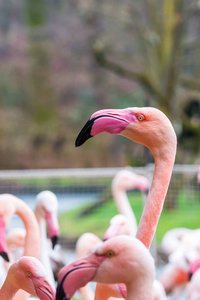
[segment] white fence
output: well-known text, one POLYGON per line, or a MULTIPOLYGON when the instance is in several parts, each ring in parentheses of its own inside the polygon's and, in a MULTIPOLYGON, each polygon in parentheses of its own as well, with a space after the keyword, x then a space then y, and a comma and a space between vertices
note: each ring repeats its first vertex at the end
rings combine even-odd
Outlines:
MULTIPOLYGON (((35 197, 37 193, 45 189, 48 189, 56 193, 59 199, 63 204, 62 208, 67 207, 67 201, 71 200, 75 202, 72 197, 79 198, 79 204, 81 204, 81 199, 90 198, 91 201, 96 201, 110 197, 111 193, 110 187, 113 176, 123 168, 98 168, 94 169, 65 169, 43 170, 16 170, 0 171, 0 193, 11 193, 20 197, 26 201, 35 197)), ((198 165, 175 165, 169 189, 167 195, 165 203, 165 208, 173 208, 179 205, 185 206, 190 205, 197 205, 200 201, 200 188, 197 182, 198 165)), ((138 168, 128 168, 136 173, 147 176, 151 181, 154 169, 153 163, 146 166, 138 168)))

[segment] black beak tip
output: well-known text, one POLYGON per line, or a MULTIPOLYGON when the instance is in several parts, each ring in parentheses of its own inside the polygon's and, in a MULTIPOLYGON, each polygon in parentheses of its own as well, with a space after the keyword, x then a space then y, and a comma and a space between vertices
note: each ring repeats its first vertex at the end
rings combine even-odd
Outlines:
POLYGON ((51 238, 52 246, 53 250, 58 241, 58 236, 52 236, 51 238))
POLYGON ((88 121, 82 129, 79 134, 77 138, 76 137, 75 146, 78 147, 85 143, 89 138, 94 137, 91 135, 91 131, 94 121, 97 119, 95 118, 89 120, 88 121))
POLYGON ((56 300, 69 300, 72 298, 67 298, 66 296, 63 288, 62 285, 58 284, 57 286, 56 293, 56 300))
POLYGON ((2 256, 2 257, 5 261, 9 262, 9 258, 7 253, 3 251, 1 253, 0 251, 0 256, 2 256))

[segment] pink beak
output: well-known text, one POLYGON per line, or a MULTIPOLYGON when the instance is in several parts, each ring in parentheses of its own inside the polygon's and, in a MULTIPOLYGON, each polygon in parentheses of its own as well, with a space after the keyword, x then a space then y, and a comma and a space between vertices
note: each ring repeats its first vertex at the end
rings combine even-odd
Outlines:
POLYGON ((99 267, 106 257, 104 256, 99 256, 94 253, 93 253, 88 256, 84 258, 78 260, 68 265, 61 269, 60 273, 59 273, 57 290, 56 295, 56 300, 69 300, 79 288, 85 285, 90 281, 92 281, 95 276, 97 272, 99 267))
POLYGON ((100 110, 94 113, 89 120, 85 125, 79 134, 77 138, 75 143, 76 147, 80 146, 88 139, 98 134, 103 132, 107 132, 111 134, 119 134, 131 123, 135 120, 136 120, 136 117, 130 109, 126 108, 127 109, 108 109, 100 110))
POLYGON ((59 226, 58 222, 57 215, 55 212, 45 211, 45 218, 47 225, 47 230, 49 238, 51 239, 53 248, 54 248, 55 244, 56 245, 58 237, 59 237, 59 226))
POLYGON ((41 277, 37 278, 33 276, 32 275, 31 279, 33 283, 35 290, 36 293, 39 298, 39 299, 44 300, 54 300, 55 298, 55 290, 48 282, 45 277, 41 277))
POLYGON ((9 262, 8 251, 6 241, 6 230, 4 221, 2 216, 0 216, 0 256, 2 256, 5 261, 9 262))

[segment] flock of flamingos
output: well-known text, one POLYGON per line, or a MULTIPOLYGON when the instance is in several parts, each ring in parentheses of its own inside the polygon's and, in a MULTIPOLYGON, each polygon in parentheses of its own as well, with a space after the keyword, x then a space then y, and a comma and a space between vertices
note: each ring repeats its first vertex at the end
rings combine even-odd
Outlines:
MULTIPOLYGON (((98 111, 93 114, 78 135, 75 145, 80 146, 88 139, 103 132, 122 135, 133 141, 144 145, 149 148, 154 157, 155 165, 154 173, 151 185, 146 177, 124 170, 117 173, 112 182, 112 188, 113 198, 120 213, 111 219, 109 227, 105 233, 103 241, 92 233, 86 233, 79 237, 76 246, 77 260, 61 268, 55 283, 55 281, 49 254, 50 248, 55 246, 59 232, 59 226, 57 218, 57 210, 58 202, 56 197, 51 191, 43 191, 36 196, 36 205, 34 213, 25 202, 14 196, 9 194, 0 195, 0 255, 5 259, 0 271, 0 281, 2 279, 0 291, 0 300, 23 300, 34 297, 44 300, 70 300, 78 289, 82 300, 115 300, 119 299, 136 300, 152 300, 167 299, 169 294, 172 299, 178 299, 183 292, 186 300, 200 300, 200 230, 192 230, 185 228, 177 228, 167 232, 163 238, 162 245, 163 250, 168 256, 169 263, 165 266, 160 278, 156 280, 155 262, 149 250, 155 233, 170 181, 176 154, 177 140, 175 132, 171 123, 164 113, 154 107, 134 107, 123 109, 107 109, 98 111), (138 226, 127 197, 126 191, 135 188, 140 189, 145 196, 143 212, 138 226), (6 235, 6 230, 14 213, 22 219, 25 229, 14 229, 6 235), (21 257, 16 260, 12 246, 13 244, 23 250, 21 257), (95 292, 90 285, 91 281, 96 282, 95 292)), ((200 172, 199 172, 198 180, 200 184, 200 172)))

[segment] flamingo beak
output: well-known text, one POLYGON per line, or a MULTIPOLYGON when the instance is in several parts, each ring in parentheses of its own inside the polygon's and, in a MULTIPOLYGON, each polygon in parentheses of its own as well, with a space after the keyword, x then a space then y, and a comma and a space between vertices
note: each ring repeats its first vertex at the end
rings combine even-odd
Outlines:
POLYGON ((56 292, 55 290, 50 284, 46 278, 47 277, 41 277, 35 278, 37 277, 33 277, 31 278, 35 289, 36 295, 37 295, 39 299, 46 300, 54 300, 55 298, 56 292))
POLYGON ((52 248, 54 248, 57 243, 59 235, 59 226, 58 222, 57 215, 55 212, 45 211, 45 218, 47 225, 47 229, 48 235, 52 242, 52 248))
POLYGON ((8 251, 6 241, 6 230, 4 221, 2 216, 0 216, 0 256, 2 256, 5 261, 9 262, 8 251))
POLYGON ((106 256, 99 256, 94 253, 93 253, 88 256, 84 258, 78 260, 68 265, 61 269, 60 273, 59 271, 57 290, 56 295, 56 300, 67 300, 71 299, 75 292, 81 287, 85 285, 90 281, 92 281, 95 276, 97 272, 99 267, 104 260, 106 256))
POLYGON ((111 134, 120 134, 129 124, 133 122, 136 118, 131 109, 125 108, 127 109, 106 109, 95 112, 88 121, 82 129, 79 134, 76 140, 75 145, 77 147, 82 145, 85 141, 94 136, 98 134, 103 132, 107 132, 111 134))

